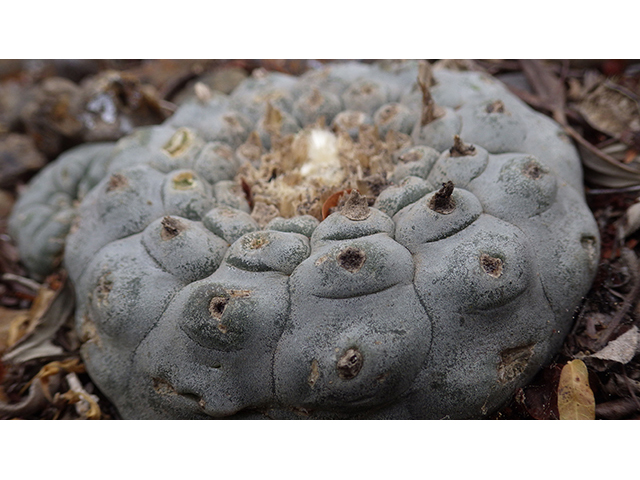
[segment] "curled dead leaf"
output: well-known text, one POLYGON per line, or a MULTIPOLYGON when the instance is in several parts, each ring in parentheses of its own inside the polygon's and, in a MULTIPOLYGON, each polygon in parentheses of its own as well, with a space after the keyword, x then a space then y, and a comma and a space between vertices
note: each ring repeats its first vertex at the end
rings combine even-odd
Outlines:
POLYGON ((589 384, 587 367, 582 360, 576 359, 567 363, 563 368, 560 377, 558 388, 558 410, 560 420, 591 420, 595 419, 595 398, 589 384))
POLYGON ((26 335, 32 333, 42 317, 49 307, 55 295, 55 291, 42 286, 28 311, 23 310, 21 315, 16 315, 10 325, 8 335, 7 345, 11 348, 21 339, 26 335))
POLYGON ((59 388, 60 382, 60 375, 57 374, 47 378, 46 382, 40 379, 34 379, 31 383, 27 397, 15 404, 10 404, 0 400, 0 417, 6 417, 11 418, 31 415, 43 409, 51 399, 51 392, 55 391, 59 388))
POLYGON ((628 92, 622 87, 607 79, 598 85, 585 96, 575 107, 592 127, 611 136, 620 139, 627 131, 640 131, 640 110, 632 92, 628 92))
POLYGON ((636 232, 640 227, 640 203, 635 203, 628 208, 623 218, 622 229, 623 236, 626 238, 636 232))
POLYGON ((616 159, 587 141, 574 129, 568 125, 564 125, 565 131, 576 141, 585 169, 585 180, 592 184, 610 188, 623 188, 633 186, 640 184, 640 168, 636 168, 631 164, 628 165, 616 159))
MULTIPOLYGON (((55 376, 63 371, 78 373, 85 373, 85 367, 80 362, 79 358, 71 358, 63 361, 57 361, 51 362, 43 366, 36 376, 25 385, 20 393, 23 393, 30 385, 36 381, 40 381, 42 385, 46 387, 49 381, 49 377, 55 376)), ((45 387, 45 396, 50 402, 51 400, 49 390, 45 387)))
POLYGON ((254 205, 254 203, 251 186, 249 185, 247 181, 244 177, 240 177, 240 181, 242 189, 242 190, 249 205, 250 209, 253 209, 254 205))
POLYGON ((11 309, 0 306, 0 355, 10 346, 15 343, 15 325, 19 324, 21 325, 26 323, 29 318, 28 310, 19 310, 11 309))
POLYGON ((343 195, 352 193, 350 188, 345 190, 341 190, 331 195, 324 203, 322 209, 322 216, 323 220, 327 218, 330 214, 332 209, 338 205, 340 200, 343 195))
POLYGON ((98 404, 98 397, 90 394, 84 389, 76 374, 72 372, 66 375, 66 379, 70 389, 59 397, 71 404, 75 404, 77 413, 83 418, 91 420, 99 420, 102 415, 101 410, 98 404))
POLYGON ((72 286, 66 279, 66 274, 60 279, 54 279, 49 282, 50 288, 43 287, 40 291, 29 312, 29 319, 26 323, 24 318, 16 318, 11 325, 8 344, 9 348, 2 358, 3 361, 17 363, 32 359, 59 355, 63 353, 63 349, 51 342, 55 334, 73 313, 74 305, 74 294, 72 286))

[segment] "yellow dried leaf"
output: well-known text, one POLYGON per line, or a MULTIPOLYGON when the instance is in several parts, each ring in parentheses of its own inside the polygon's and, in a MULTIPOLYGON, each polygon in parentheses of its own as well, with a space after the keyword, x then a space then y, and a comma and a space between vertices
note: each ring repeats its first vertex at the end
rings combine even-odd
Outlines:
MULTIPOLYGON (((81 373, 85 372, 84 364, 80 363, 79 358, 72 358, 62 361, 54 361, 44 365, 41 369, 22 389, 20 393, 24 393, 34 380, 40 379, 43 384, 46 384, 47 378, 58 373, 62 370, 69 372, 81 373)), ((47 393, 44 395, 48 397, 47 393)))
POLYGON ((558 406, 559 416, 561 420, 595 420, 595 401, 593 393, 589 386, 587 367, 582 360, 576 359, 569 362, 563 367, 559 381, 558 392, 558 406))
POLYGON ((33 302, 29 310, 20 310, 20 315, 14 315, 8 329, 8 337, 6 341, 7 347, 11 347, 28 334, 32 333, 38 323, 46 312, 55 297, 55 291, 46 287, 42 287, 33 302))
POLYGON ((26 324, 29 320, 30 316, 29 315, 28 310, 17 310, 5 308, 0 306, 0 354, 8 348, 15 342, 14 338, 15 334, 13 332, 16 324, 26 324))
POLYGON ((19 340, 25 335, 29 327, 32 317, 27 310, 22 310, 19 315, 15 315, 9 326, 6 344, 9 347, 13 346, 19 340))

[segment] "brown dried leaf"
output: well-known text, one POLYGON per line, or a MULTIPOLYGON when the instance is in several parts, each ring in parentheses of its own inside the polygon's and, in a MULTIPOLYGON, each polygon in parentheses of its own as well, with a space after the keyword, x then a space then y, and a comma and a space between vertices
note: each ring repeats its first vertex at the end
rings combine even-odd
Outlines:
POLYGON ((187 81, 216 65, 220 61, 216 60, 162 59, 163 60, 145 61, 138 65, 130 69, 125 73, 134 77, 140 82, 152 84, 158 91, 161 98, 167 98, 187 81))
POLYGON ((52 344, 51 341, 58 330, 66 321, 73 312, 74 304, 74 295, 70 283, 63 278, 63 285, 55 291, 43 288, 40 292, 30 311, 31 318, 26 333, 10 347, 9 351, 3 356, 1 360, 17 363, 36 358, 58 355, 63 352, 62 348, 52 344))
POLYGON ((343 195, 352 193, 350 188, 345 190, 341 190, 331 195, 324 203, 322 209, 322 220, 326 219, 331 213, 331 209, 337 207, 340 200, 343 195))
POLYGON ((46 287, 41 287, 29 310, 23 310, 24 315, 15 317, 10 326, 8 343, 8 347, 13 347, 19 340, 33 332, 47 310, 48 310, 55 295, 55 291, 46 287))
POLYGON ((155 88, 150 85, 141 83, 136 76, 128 73, 109 70, 83 80, 79 95, 80 101, 77 117, 82 120, 82 137, 84 141, 109 141, 118 139, 125 134, 129 133, 133 127, 156 124, 164 120, 166 116, 160 104, 160 98, 155 88))
POLYGON ((625 238, 636 232, 640 227, 640 202, 632 205, 627 209, 623 218, 622 231, 623 235, 625 238))
POLYGON ((588 373, 586 365, 580 359, 576 359, 569 362, 563 367, 560 378, 558 389, 558 407, 559 415, 561 420, 591 420, 595 419, 595 401, 593 392, 589 386, 588 373))
POLYGON ((625 164, 617 160, 590 143, 586 140, 574 129, 567 125, 564 130, 577 142, 585 170, 585 179, 591 183, 610 188, 623 188, 633 186, 640 184, 640 169, 625 164))
POLYGON ((11 133, 7 135, 0 136, 0 187, 5 188, 10 188, 14 187, 17 180, 30 172, 36 171, 42 168, 46 163, 46 158, 37 148, 33 139, 23 134, 11 133))
POLYGON ((0 190, 0 226, 4 219, 4 218, 8 217, 12 210, 15 203, 15 200, 12 194, 5 190, 0 190))
MULTIPOLYGON (((38 379, 41 383, 46 386, 49 380, 49 377, 53 377, 62 371, 77 373, 83 373, 86 371, 84 365, 80 362, 79 358, 70 358, 63 361, 54 361, 44 365, 36 375, 24 386, 23 391, 38 379)), ((51 400, 48 390, 44 393, 48 400, 51 400)))
POLYGON ((631 329, 614 340, 609 342, 605 348, 590 356, 595 358, 626 364, 631 361, 638 351, 640 340, 640 332, 635 325, 631 329))
POLYGON ((29 317, 28 310, 22 310, 10 309, 0 306, 0 354, 4 352, 12 343, 12 326, 19 322, 22 323, 27 321, 29 317))
POLYGON ((436 61, 433 65, 434 70, 443 69, 457 71, 483 71, 482 67, 479 66, 478 63, 473 60, 465 59, 443 59, 436 61))
MULTIPOLYGON (((565 106, 566 100, 564 86, 561 81, 550 68, 546 67, 543 63, 537 60, 521 60, 520 62, 527 79, 535 91, 537 95, 528 95, 527 101, 537 108, 542 108, 552 112, 554 119, 564 126, 566 131, 578 144, 584 165, 586 166, 585 177, 590 183, 612 188, 620 188, 640 184, 640 169, 622 163, 599 149, 587 141, 575 130, 567 124, 565 106)), ((624 133, 629 133, 630 129, 628 127, 624 133)))
POLYGON ((557 396, 557 387, 562 369, 562 365, 554 364, 545 368, 541 371, 535 384, 529 385, 520 389, 516 395, 516 400, 526 411, 531 417, 537 420, 556 420, 559 418, 557 396))
POLYGON ((637 102, 611 81, 605 80, 587 95, 576 107, 590 125, 597 130, 619 139, 630 131, 640 131, 640 110, 637 102))
POLYGON ((596 343, 597 350, 601 349, 606 345, 617 330, 625 316, 629 311, 637 299, 640 294, 640 280, 638 277, 640 274, 640 262, 634 250, 622 246, 620 250, 620 257, 623 263, 627 266, 629 273, 629 291, 624 295, 624 300, 599 338, 596 343))
POLYGON ((79 134, 82 128, 82 124, 78 117, 80 109, 80 88, 70 80, 58 77, 52 77, 46 79, 41 83, 33 87, 28 94, 29 99, 25 103, 20 112, 20 118, 28 135, 34 140, 39 151, 50 157, 56 156, 62 151, 66 139, 72 138, 79 134))

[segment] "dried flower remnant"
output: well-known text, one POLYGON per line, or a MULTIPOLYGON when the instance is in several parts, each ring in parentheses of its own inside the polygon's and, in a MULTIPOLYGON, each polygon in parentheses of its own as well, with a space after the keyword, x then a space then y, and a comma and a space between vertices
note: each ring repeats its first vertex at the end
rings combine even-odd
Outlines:
POLYGON ((180 234, 180 233, 185 227, 182 222, 175 218, 169 216, 165 216, 161 222, 163 228, 161 231, 161 236, 163 240, 170 240, 180 234))
POLYGON ((505 107, 504 103, 500 100, 495 100, 497 101, 491 102, 488 106, 487 104, 486 111, 488 113, 505 113, 505 107))
POLYGON ((503 261, 499 258, 493 257, 489 255, 483 253, 480 257, 480 263, 484 271, 489 275, 495 278, 499 278, 502 274, 503 268, 503 261))
POLYGON ((350 380, 356 377, 362 368, 363 364, 363 357, 359 350, 355 348, 350 348, 341 356, 337 363, 336 368, 337 368, 339 377, 345 380, 350 380))
POLYGON ((442 188, 438 190, 429 202, 429 208, 438 213, 443 215, 447 215, 453 212, 456 206, 455 200, 451 197, 454 190, 454 186, 453 182, 449 181, 443 184, 442 188))
POLYGON ((106 191, 109 192, 127 187, 128 185, 128 180, 123 174, 116 173, 111 176, 107 185, 106 191))
POLYGON ((433 79, 430 65, 425 61, 421 61, 419 64, 418 83, 422 94, 422 110, 420 124, 423 127, 437 119, 442 115, 441 109, 436 105, 431 94, 430 89, 432 85, 433 79))
POLYGON ((465 144, 458 135, 454 135, 454 145, 449 152, 452 157, 457 157, 470 156, 475 155, 476 150, 474 146, 469 144, 465 144))
POLYGON ((361 195, 357 190, 352 190, 343 207, 340 212, 343 215, 349 219, 355 221, 361 221, 367 219, 371 214, 367 199, 361 195))

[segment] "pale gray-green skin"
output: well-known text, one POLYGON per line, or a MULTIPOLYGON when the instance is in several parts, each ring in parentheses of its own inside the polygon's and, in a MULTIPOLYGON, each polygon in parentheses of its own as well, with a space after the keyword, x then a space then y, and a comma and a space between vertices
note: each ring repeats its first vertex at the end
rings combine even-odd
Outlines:
POLYGON ((569 329, 574 311, 590 287, 600 254, 597 227, 584 201, 580 163, 575 148, 555 123, 528 108, 497 82, 477 73, 436 72, 432 95, 446 115, 422 128, 418 123, 421 97, 415 85, 416 64, 385 68, 358 64, 340 64, 296 78, 277 73, 247 80, 230 96, 187 104, 161 126, 143 128, 115 144, 78 146, 42 172, 17 204, 9 227, 33 276, 47 275, 62 254, 77 293, 77 329, 83 341, 81 352, 91 378, 127 418, 479 418, 499 408, 555 354, 569 329), (382 130, 392 124, 424 146, 401 155, 391 186, 382 193, 366 219, 354 220, 338 211, 320 223, 310 217, 272 220, 263 231, 249 215, 249 205, 232 181, 239 164, 233 152, 254 128, 265 138, 261 123, 267 100, 287 114, 285 128, 315 118, 303 99, 315 88, 324 93, 319 112, 330 117, 341 109, 363 109, 369 117, 395 101, 401 117, 388 119, 382 130), (434 211, 429 203, 436 189, 453 180, 455 208, 449 215, 434 211), (477 148, 474 155, 457 157, 449 153, 455 133, 477 148), (348 375, 338 366, 345 355, 358 364, 348 375), (502 269, 498 276, 483 264, 485 258, 498 259, 502 269), (163 148, 173 136, 185 139, 180 149, 163 148), (487 106, 500 99, 506 111, 488 113, 487 106), (407 125, 408 111, 414 117, 412 130, 407 125), (191 172, 191 184, 180 183, 191 172))

